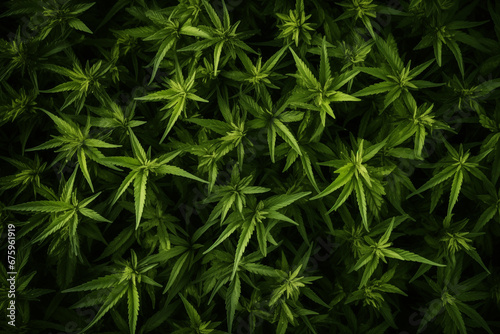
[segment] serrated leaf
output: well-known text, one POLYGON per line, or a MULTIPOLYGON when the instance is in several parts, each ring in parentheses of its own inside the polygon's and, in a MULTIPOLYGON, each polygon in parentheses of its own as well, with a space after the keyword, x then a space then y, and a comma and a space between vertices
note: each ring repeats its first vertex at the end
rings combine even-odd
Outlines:
POLYGON ((254 231, 255 227, 255 222, 252 220, 248 220, 243 223, 242 230, 238 243, 235 253, 235 257, 231 276, 230 280, 233 280, 236 273, 238 269, 239 263, 254 231))
POLYGON ((463 318, 460 311, 455 303, 444 303, 444 307, 445 307, 447 313, 453 321, 454 324, 461 334, 467 334, 467 332, 463 318))
POLYGON ((229 332, 232 333, 232 327, 236 310, 240 296, 241 292, 241 284, 240 279, 237 273, 234 280, 232 280, 227 291, 226 296, 226 303, 227 317, 229 332))
POLYGON ((63 290, 62 293, 74 292, 83 291, 89 291, 103 289, 110 288, 116 285, 119 280, 115 274, 103 276, 78 286, 71 288, 63 290))
POLYGON ((451 215, 451 213, 458 199, 464 176, 462 171, 460 168, 455 174, 452 185, 448 209, 448 215, 451 215))
POLYGON ((135 135, 131 130, 130 133, 130 140, 132 148, 135 158, 139 160, 140 162, 144 164, 147 159, 146 153, 135 135))
POLYGON ((266 210, 272 211, 281 209, 281 208, 285 207, 302 198, 308 195, 312 192, 298 192, 300 193, 291 194, 277 195, 272 197, 265 200, 266 208, 266 210))
POLYGON ((129 326, 131 334, 135 334, 136 330, 140 304, 139 301, 139 296, 137 287, 135 283, 128 283, 128 308, 129 326))
POLYGON ((487 323, 484 319, 475 309, 464 303, 457 301, 456 302, 457 307, 458 305, 459 311, 460 311, 467 315, 470 319, 472 319, 474 323, 480 326, 490 334, 493 334, 492 330, 489 327, 487 323))
POLYGON ((415 195, 422 193, 422 192, 434 187, 445 181, 454 175, 456 172, 457 167, 455 166, 449 166, 437 174, 428 181, 423 185, 415 192, 414 192, 408 196, 407 195, 407 199, 415 195))
POLYGON ((291 51, 295 61, 297 69, 302 80, 306 83, 306 87, 312 89, 321 87, 320 86, 320 84, 307 66, 297 55, 290 47, 290 51, 291 51))
POLYGON ((376 94, 387 92, 394 88, 395 87, 395 83, 389 82, 381 82, 366 87, 357 92, 353 94, 353 96, 358 97, 376 94))
POLYGON ((134 194, 135 202, 136 224, 136 229, 138 229, 143 212, 144 207, 146 198, 146 188, 149 171, 145 170, 139 171, 134 179, 134 194))
POLYGON ((101 216, 100 214, 93 210, 86 208, 80 208, 79 211, 81 214, 87 217, 96 221, 103 222, 111 223, 111 221, 101 216))
POLYGON ((447 265, 437 263, 433 261, 429 260, 414 253, 401 249, 395 248, 391 248, 391 250, 401 256, 405 261, 409 261, 418 262, 435 266, 444 267, 447 265))
POLYGON ((345 185, 354 175, 355 170, 352 164, 347 164, 334 172, 339 173, 339 176, 326 188, 320 193, 314 197, 310 198, 310 200, 314 200, 325 196, 331 193, 341 187, 345 185))
POLYGON ((127 189, 137 176, 138 176, 139 172, 138 170, 132 170, 125 178, 118 189, 114 198, 111 204, 113 206, 116 202, 127 189))
POLYGON ((86 32, 91 34, 93 33, 87 26, 86 24, 79 19, 77 18, 73 18, 69 20, 68 21, 68 25, 71 27, 80 31, 86 32))
POLYGON ((186 252, 180 256, 176 261, 172 269, 170 274, 169 279, 165 287, 164 292, 165 293, 171 288, 176 281, 179 276, 179 275, 189 256, 189 252, 186 252))
POLYGON ((30 211, 41 212, 52 213, 61 212, 74 209, 72 205, 68 203, 60 201, 36 201, 32 202, 28 202, 4 208, 8 210, 23 211, 30 211))
POLYGON ((86 332, 93 326, 113 307, 114 307, 127 292, 128 288, 128 283, 121 283, 113 289, 106 299, 104 303, 101 307, 96 315, 93 319, 81 332, 82 333, 86 332))

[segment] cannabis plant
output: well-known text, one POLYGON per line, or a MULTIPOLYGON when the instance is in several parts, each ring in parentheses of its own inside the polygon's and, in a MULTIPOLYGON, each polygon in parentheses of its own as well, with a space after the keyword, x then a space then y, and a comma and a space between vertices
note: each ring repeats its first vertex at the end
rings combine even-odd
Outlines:
POLYGON ((0 324, 1 333, 203 333, 308 334, 331 333, 500 333, 500 264, 495 255, 500 231, 500 7, 494 1, 434 0, 385 1, 375 0, 312 1, 258 0, 101 1, 79 0, 18 0, 0 2, 0 246, 3 260, 0 264, 0 305, 5 316, 0 324))

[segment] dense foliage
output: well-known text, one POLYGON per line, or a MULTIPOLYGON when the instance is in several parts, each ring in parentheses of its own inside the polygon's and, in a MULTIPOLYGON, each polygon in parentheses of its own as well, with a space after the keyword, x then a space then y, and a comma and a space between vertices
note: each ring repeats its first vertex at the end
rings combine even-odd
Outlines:
MULTIPOLYGON (((2 258, 7 258, 7 226, 15 226, 16 327, 3 320, 0 329, 6 333, 275 333, 498 333, 500 329, 500 266, 497 249, 500 230, 500 7, 495 1, 408 0, 342 0, 225 0, 126 0, 89 2, 85 0, 13 0, 1 2, 0 67, 0 208, 2 258)), ((4 313, 10 303, 7 261, 0 264, 2 290, 0 304, 4 313)))

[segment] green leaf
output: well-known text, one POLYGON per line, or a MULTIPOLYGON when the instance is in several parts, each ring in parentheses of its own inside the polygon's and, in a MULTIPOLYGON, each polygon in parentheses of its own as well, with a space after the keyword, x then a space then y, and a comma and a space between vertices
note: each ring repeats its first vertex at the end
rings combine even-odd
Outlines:
POLYGON ((451 215, 451 213, 458 199, 464 176, 462 170, 460 169, 455 175, 453 181, 450 196, 450 197, 447 216, 451 215))
POLYGON ((73 206, 71 204, 60 201, 37 201, 33 202, 28 202, 4 208, 8 210, 23 211, 30 211, 50 213, 63 212, 63 211, 72 210, 73 206))
POLYGON ((255 222, 252 220, 248 220, 243 223, 242 230, 236 250, 232 273, 231 276, 231 280, 233 280, 236 273, 238 269, 239 263, 254 231, 255 227, 255 222))
POLYGON ((76 18, 71 18, 73 19, 68 20, 68 25, 71 27, 80 31, 86 32, 91 34, 93 33, 80 19, 76 18))
POLYGON ((100 160, 100 162, 104 164, 108 164, 115 165, 132 169, 134 169, 141 166, 141 164, 137 159, 130 157, 107 157, 100 160))
POLYGON ((344 187, 341 193, 333 206, 327 213, 328 214, 333 211, 335 211, 344 203, 354 190, 356 181, 355 179, 351 179, 344 187))
POLYGON ((79 211, 81 214, 87 217, 96 221, 103 222, 111 223, 111 221, 103 217, 98 213, 93 210, 86 208, 80 208, 79 211))
POLYGON ((137 159, 143 164, 146 162, 147 158, 146 154, 143 148, 139 142, 133 131, 130 131, 129 136, 130 134, 130 140, 133 152, 136 159, 137 159))
POLYGON ((358 204, 362 219, 362 222, 364 226, 367 231, 369 230, 368 225, 367 212, 366 197, 361 179, 357 179, 354 183, 354 187, 358 204))
POLYGON ((89 138, 85 139, 85 145, 87 146, 99 148, 118 148, 123 146, 121 145, 117 145, 104 142, 104 141, 92 138, 89 138))
POLYGON ((392 251, 396 253, 400 256, 406 261, 409 261, 418 262, 435 266, 444 267, 447 265, 440 264, 433 261, 427 259, 411 252, 401 249, 395 248, 391 248, 392 251))
POLYGON ((296 66, 299 73, 301 79, 305 81, 306 87, 311 88, 319 88, 320 84, 307 66, 297 55, 290 47, 290 51, 291 51, 293 56, 296 63, 296 66))
POLYGON ((201 323, 202 322, 201 318, 198 313, 189 301, 181 294, 179 294, 180 297, 185 307, 187 313, 190 320, 191 324, 198 327, 201 323))
POLYGON ((445 303, 444 306, 445 308, 447 313, 453 321, 454 324, 462 334, 467 334, 467 332, 463 318, 459 309, 457 305, 453 303, 445 303))
POLYGON ((164 292, 165 293, 172 287, 179 275, 189 256, 189 252, 186 252, 180 256, 177 260, 172 268, 169 278, 169 279, 165 287, 164 292))
POLYGON ((372 252, 368 252, 359 258, 355 265, 349 270, 349 272, 356 271, 358 270, 372 260, 374 256, 374 253, 372 252))
POLYGON ((375 256, 370 260, 365 267, 358 289, 366 285, 373 274, 378 265, 379 261, 379 257, 375 256))
POLYGON ((210 4, 205 0, 203 0, 203 4, 208 14, 210 19, 215 27, 215 28, 222 29, 223 27, 220 19, 216 12, 210 4))
POLYGON ((102 289, 110 288, 116 286, 119 280, 115 274, 103 276, 83 284, 76 287, 70 288, 62 291, 63 293, 83 291, 88 291, 102 289))
POLYGON ((320 76, 320 82, 324 85, 331 76, 331 72, 326 45, 326 36, 324 36, 322 41, 321 50, 320 68, 319 72, 320 76))
POLYGON ((92 320, 81 332, 82 333, 86 332, 93 326, 113 307, 118 303, 123 296, 127 293, 128 289, 128 283, 124 282, 116 286, 110 293, 99 310, 96 315, 92 320))
POLYGON ((70 211, 63 214, 52 220, 48 226, 34 239, 31 242, 36 243, 44 240, 50 235, 54 233, 64 227, 67 223, 69 221, 75 216, 75 212, 74 211, 70 211))
POLYGON ((458 306, 459 310, 460 311, 467 315, 470 319, 472 319, 475 324, 479 325, 490 334, 493 334, 492 330, 489 327, 487 323, 479 313, 473 308, 466 304, 459 301, 455 301, 456 305, 458 306))
POLYGON ((297 141, 292 133, 288 128, 288 127, 283 124, 280 120, 276 119, 274 121, 274 125, 278 128, 277 131, 280 136, 300 155, 302 155, 299 145, 297 141))
POLYGON ((241 292, 241 282, 237 273, 234 280, 232 280, 227 291, 226 296, 226 301, 227 317, 229 332, 232 332, 232 327, 236 310, 240 296, 241 292))
POLYGON ((168 37, 163 41, 158 50, 154 58, 153 65, 153 69, 149 83, 150 84, 152 83, 156 76, 156 74, 161 62, 165 57, 167 53, 172 47, 175 44, 176 40, 174 37, 168 37))
POLYGON ((207 39, 212 37, 209 34, 202 30, 196 27, 185 24, 181 27, 181 28, 179 32, 181 34, 196 37, 205 38, 207 39))
POLYGON ((127 189, 132 182, 138 175, 140 173, 139 170, 132 170, 126 177, 118 189, 114 198, 111 204, 113 206, 116 202, 127 189))
POLYGON ((264 201, 266 205, 266 210, 273 211, 278 210, 285 207, 302 198, 310 194, 312 192, 298 192, 300 193, 291 194, 277 195, 269 198, 264 201))
POLYGON ((198 181, 204 183, 209 183, 209 182, 200 178, 199 178, 192 174, 178 167, 169 165, 162 165, 156 169, 156 172, 162 174, 168 174, 180 176, 198 181))
POLYGON ((358 97, 376 94, 387 92, 394 88, 395 84, 392 82, 381 82, 366 87, 360 90, 353 94, 353 96, 358 97))
POLYGON ((146 196, 146 187, 147 183, 148 175, 149 174, 147 170, 140 170, 134 179, 134 193, 135 201, 136 223, 136 229, 138 229, 143 212, 146 196))
POLYGON ((385 41, 380 37, 377 37, 375 40, 379 51, 384 57, 395 72, 400 72, 403 68, 403 63, 398 54, 398 52, 395 48, 391 46, 385 41))
POLYGON ((415 195, 422 193, 422 192, 434 187, 445 181, 455 174, 458 167, 454 166, 449 166, 434 176, 415 192, 414 192, 408 196, 407 195, 407 199, 415 195))
POLYGON ((216 247, 226 239, 240 226, 239 222, 233 222, 228 225, 222 233, 221 232, 218 238, 207 250, 202 253, 205 254, 209 252, 216 247))
POLYGON ((88 183, 90 187, 92 192, 94 192, 94 188, 92 182, 88 169, 87 165, 86 158, 84 150, 80 148, 77 152, 78 160, 80 166, 83 174, 88 183))
POLYGON ((256 274, 269 277, 273 277, 278 278, 280 277, 276 269, 273 268, 262 264, 254 263, 246 263, 239 265, 242 267, 247 271, 256 274))
POLYGON ((320 193, 309 200, 314 200, 326 196, 339 188, 343 186, 352 179, 353 175, 354 175, 355 169, 353 165, 349 163, 334 172, 340 174, 331 184, 320 193))
POLYGON ((139 296, 137 287, 135 282, 128 284, 128 309, 129 323, 130 333, 135 334, 136 330, 140 304, 139 301, 139 296))
POLYGON ((75 81, 69 81, 71 82, 66 82, 58 85, 55 87, 48 90, 46 90, 40 91, 43 93, 57 93, 67 91, 72 91, 79 90, 81 86, 81 84, 75 81))
POLYGON ((363 162, 366 162, 373 158, 385 145, 386 144, 386 140, 385 138, 382 142, 372 145, 366 149, 364 151, 363 157, 363 162))

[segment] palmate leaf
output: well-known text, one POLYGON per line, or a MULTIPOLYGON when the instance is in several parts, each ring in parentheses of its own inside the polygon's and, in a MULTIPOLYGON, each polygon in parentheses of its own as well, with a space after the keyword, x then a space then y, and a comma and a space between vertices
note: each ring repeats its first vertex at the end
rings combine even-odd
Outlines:
POLYGON ((201 182, 208 183, 207 181, 201 179, 178 167, 165 164, 182 152, 178 151, 164 154, 156 159, 150 160, 150 153, 147 154, 138 140, 134 133, 130 130, 130 139, 133 152, 135 158, 125 157, 115 157, 103 158, 102 162, 106 164, 117 165, 126 167, 132 169, 122 182, 115 195, 112 201, 112 206, 123 194, 133 181, 134 183, 134 198, 136 218, 136 229, 138 229, 143 212, 146 200, 148 175, 151 171, 157 174, 168 174, 177 175, 196 180, 201 182))

